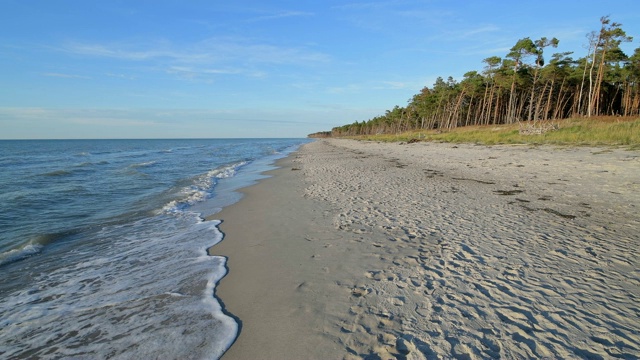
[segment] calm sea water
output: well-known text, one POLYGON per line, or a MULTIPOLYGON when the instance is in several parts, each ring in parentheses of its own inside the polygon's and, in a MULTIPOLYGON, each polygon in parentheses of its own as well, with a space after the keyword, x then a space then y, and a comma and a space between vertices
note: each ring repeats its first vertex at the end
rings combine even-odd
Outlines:
POLYGON ((205 250, 223 239, 215 221, 202 221, 204 217, 240 199, 234 190, 258 180, 260 171, 268 170, 271 163, 305 143, 307 139, 218 139, 214 140, 100 140, 0 141, 0 358, 137 358, 188 359, 219 358, 234 341, 238 327, 233 318, 225 314, 214 295, 215 285, 226 273, 225 258, 207 255, 205 250))

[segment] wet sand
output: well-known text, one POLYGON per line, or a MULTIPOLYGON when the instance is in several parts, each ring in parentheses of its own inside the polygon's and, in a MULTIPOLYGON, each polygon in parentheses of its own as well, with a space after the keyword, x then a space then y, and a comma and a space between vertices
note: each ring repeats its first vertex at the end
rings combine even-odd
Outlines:
POLYGON ((460 358, 640 358, 640 265, 636 252, 640 244, 640 152, 619 149, 457 145, 431 143, 387 144, 331 139, 312 142, 278 164, 281 168, 268 174, 273 176, 246 190, 243 200, 215 215, 226 238, 211 251, 228 257, 229 274, 219 284, 216 291, 228 310, 242 322, 240 337, 222 359, 460 358))

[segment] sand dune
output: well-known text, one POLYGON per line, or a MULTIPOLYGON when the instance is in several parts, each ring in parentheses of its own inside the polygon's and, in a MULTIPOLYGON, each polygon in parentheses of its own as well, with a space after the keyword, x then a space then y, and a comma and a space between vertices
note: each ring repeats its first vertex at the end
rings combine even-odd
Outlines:
POLYGON ((640 152, 610 149, 456 145, 428 143, 406 144, 381 144, 328 138, 303 146, 274 177, 256 186, 232 211, 223 211, 225 238, 219 249, 229 257, 230 275, 221 282, 219 295, 244 324, 242 333, 225 358, 332 358, 403 359, 640 358, 640 262, 636 253, 640 244, 640 152), (249 230, 233 223, 238 214, 256 218, 256 225, 249 230), (268 201, 278 211, 245 212, 268 201), (275 268, 281 276, 265 276, 275 268), (246 301, 257 295, 262 301, 246 301))

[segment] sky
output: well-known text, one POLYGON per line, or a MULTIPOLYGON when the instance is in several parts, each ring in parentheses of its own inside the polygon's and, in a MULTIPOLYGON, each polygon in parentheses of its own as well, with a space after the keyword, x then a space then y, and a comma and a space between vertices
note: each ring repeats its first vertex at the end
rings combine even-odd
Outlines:
POLYGON ((0 0, 0 139, 135 138, 224 138, 297 137, 377 116, 397 105, 402 107, 425 86, 432 86, 438 76, 460 80, 465 72, 483 69, 482 59, 492 56, 504 57, 520 38, 555 37, 560 40, 558 48, 546 51, 547 58, 554 52, 574 51, 573 58, 585 57, 588 32, 599 30, 601 17, 607 15, 635 40, 622 46, 627 55, 640 46, 640 0, 475 1, 471 0, 324 1, 214 0, 198 1, 128 0, 0 0))

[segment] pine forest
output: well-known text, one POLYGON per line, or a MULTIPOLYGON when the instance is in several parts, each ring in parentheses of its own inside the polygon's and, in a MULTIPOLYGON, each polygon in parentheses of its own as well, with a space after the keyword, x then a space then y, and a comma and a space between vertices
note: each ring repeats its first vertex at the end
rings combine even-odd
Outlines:
POLYGON ((405 107, 396 106, 384 114, 371 119, 334 128, 329 132, 314 134, 318 136, 342 136, 388 134, 420 129, 435 129, 445 131, 464 126, 507 124, 526 121, 530 124, 543 124, 551 120, 579 117, 614 116, 640 116, 640 48, 636 48, 633 54, 627 55, 620 48, 620 43, 633 41, 618 24, 606 16, 600 19, 600 29, 587 35, 586 57, 574 58, 572 52, 556 53, 548 56, 560 41, 555 38, 519 39, 504 57, 493 56, 484 59, 482 72, 468 71, 460 81, 438 77, 432 87, 425 87, 411 98, 405 107))

